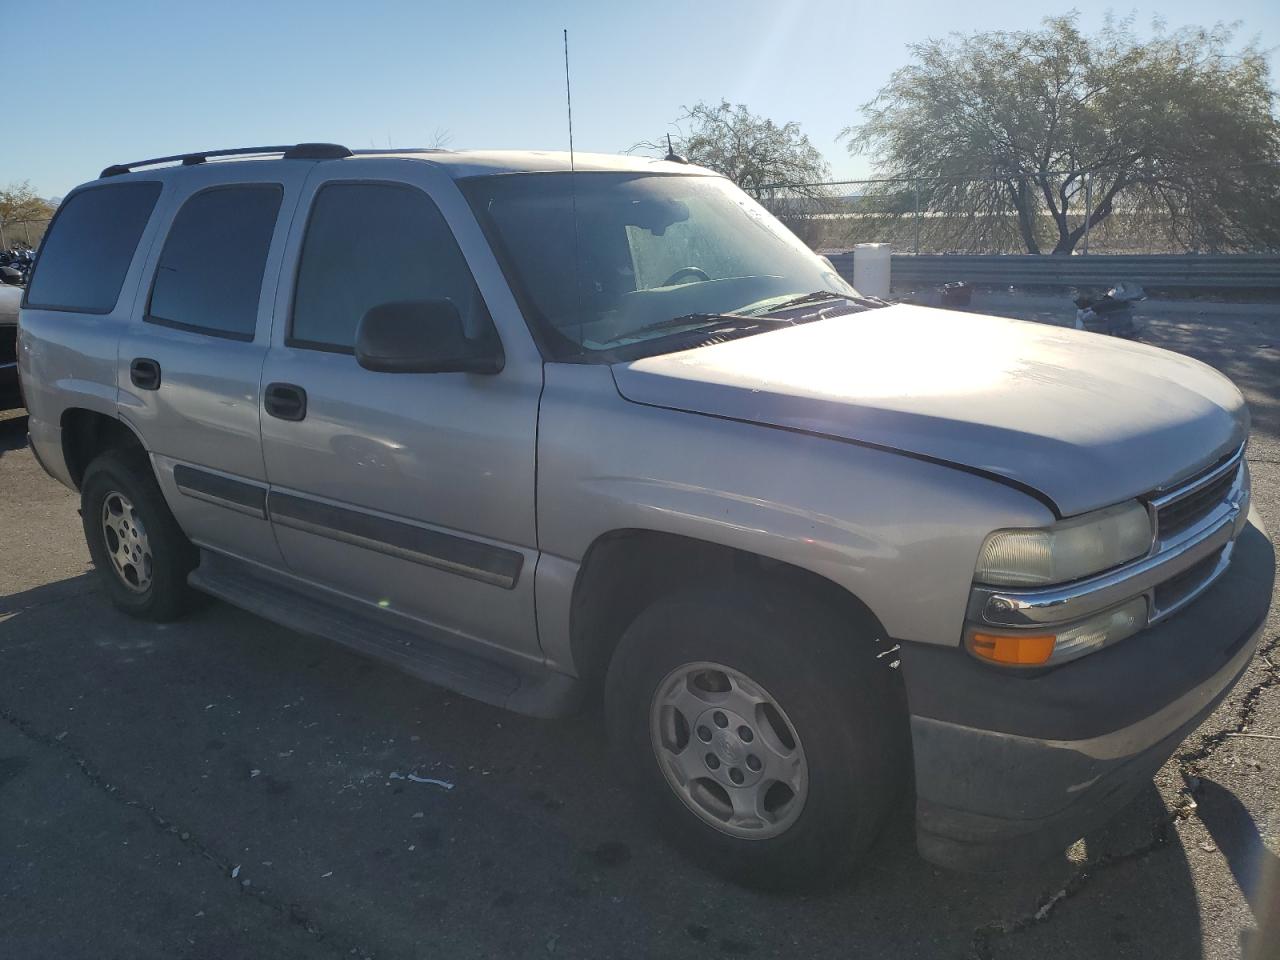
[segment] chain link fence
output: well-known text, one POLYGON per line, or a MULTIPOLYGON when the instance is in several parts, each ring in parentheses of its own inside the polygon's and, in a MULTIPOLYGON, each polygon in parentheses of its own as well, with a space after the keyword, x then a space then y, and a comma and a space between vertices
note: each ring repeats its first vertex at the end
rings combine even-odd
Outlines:
MULTIPOLYGON (((969 178, 961 179, 865 179, 802 184, 776 184, 767 189, 760 201, 811 247, 822 252, 847 250, 862 242, 891 242, 895 253, 934 254, 1021 254, 1052 251, 1060 237, 1059 223, 1038 196, 1021 204, 1030 213, 1020 213, 1007 178, 969 178), (1037 241, 1038 250, 1029 250, 1028 233, 1037 241)), ((1195 210, 1194 203, 1172 203, 1149 192, 1114 197, 1108 216, 1086 224, 1086 211, 1097 208, 1093 179, 1086 174, 1056 175, 1057 181, 1069 184, 1062 194, 1054 193, 1055 203, 1065 210, 1063 225, 1066 232, 1077 234, 1071 252, 1077 255, 1094 254, 1275 253, 1254 243, 1225 240, 1211 232, 1212 214, 1195 210)), ((1021 187, 1033 193, 1041 188, 1025 180, 1021 187)))
POLYGON ((18 246, 23 246, 27 248, 35 248, 39 246, 51 220, 45 219, 37 220, 16 220, 10 221, 0 220, 0 250, 6 251, 18 246))

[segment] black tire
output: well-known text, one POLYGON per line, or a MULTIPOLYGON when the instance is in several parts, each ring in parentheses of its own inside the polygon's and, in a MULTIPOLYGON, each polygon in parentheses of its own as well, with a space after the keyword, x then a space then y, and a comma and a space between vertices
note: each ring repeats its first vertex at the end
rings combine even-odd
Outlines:
POLYGON ((611 661, 605 688, 606 718, 616 761, 652 806, 660 824, 682 852, 730 880, 762 889, 791 890, 827 885, 851 873, 879 833, 908 780, 910 750, 906 708, 899 678, 878 653, 870 623, 851 623, 803 592, 783 592, 762 584, 750 583, 660 599, 640 614, 624 634, 611 661), (790 721, 808 763, 807 795, 797 817, 782 834, 764 839, 745 839, 722 832, 691 810, 662 772, 650 734, 650 706, 662 681, 682 665, 705 661, 724 665, 740 672, 768 692, 790 721))
POLYGON ((85 472, 81 486, 81 506, 82 524, 90 553, 108 595, 114 605, 132 617, 163 623, 179 618, 202 605, 207 599, 188 585, 187 577, 198 561, 198 551, 184 535, 168 507, 145 454, 140 451, 108 450, 92 461, 85 472), (102 521, 104 502, 113 493, 121 494, 130 501, 145 531, 151 554, 150 585, 142 593, 129 589, 113 563, 102 521))

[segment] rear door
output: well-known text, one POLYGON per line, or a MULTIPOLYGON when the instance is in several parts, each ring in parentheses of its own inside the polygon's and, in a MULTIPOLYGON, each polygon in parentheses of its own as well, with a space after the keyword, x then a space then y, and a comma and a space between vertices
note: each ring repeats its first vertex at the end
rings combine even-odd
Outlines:
POLYGON ((292 212, 310 164, 260 161, 185 171, 170 180, 176 187, 168 205, 169 227, 148 260, 142 303, 121 339, 118 356, 120 415, 134 424, 149 445, 162 489, 181 526, 196 544, 278 567, 281 559, 265 513, 266 488, 259 419, 259 382, 268 342, 277 274, 292 212))
POLYGON ((374 607, 426 623, 438 638, 489 643, 539 660, 533 600, 536 535, 534 515, 536 426, 543 371, 505 282, 453 180, 431 165, 417 161, 346 161, 318 166, 297 217, 299 228, 284 274, 296 278, 294 291, 281 291, 273 342, 264 370, 263 436, 273 525, 287 565, 296 575, 374 607), (352 351, 357 324, 368 308, 393 301, 443 300, 456 305, 468 337, 501 337, 507 360, 500 374, 388 373, 363 369, 352 351))

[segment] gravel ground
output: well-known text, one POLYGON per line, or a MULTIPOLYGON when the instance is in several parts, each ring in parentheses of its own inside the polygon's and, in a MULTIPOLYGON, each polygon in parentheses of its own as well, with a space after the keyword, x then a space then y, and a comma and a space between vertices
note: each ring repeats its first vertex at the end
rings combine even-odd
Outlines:
MULTIPOLYGON (((1117 821, 1054 861, 1018 874, 980 878, 934 869, 914 855, 909 809, 894 820, 859 879, 824 896, 771 897, 734 888, 692 867, 659 839, 611 774, 597 713, 557 722, 530 721, 437 690, 321 641, 292 634, 220 603, 177 625, 151 626, 120 617, 107 604, 91 574, 72 495, 43 475, 25 447, 25 421, 18 415, 0 423, 0 521, 10 540, 0 555, 0 884, 0 955, 16 957, 720 957, 1203 957, 1280 957, 1280 738, 1280 723, 1280 626, 1273 610, 1260 654, 1239 686, 1117 821), (454 789, 404 779, 410 773, 448 781, 454 789)), ((1257 503, 1272 532, 1280 530, 1280 308, 1155 304, 1141 307, 1151 341, 1201 357, 1228 373, 1248 395, 1256 427, 1250 451, 1257 503)), ((974 308, 1064 323, 1064 300, 985 295, 974 308)))

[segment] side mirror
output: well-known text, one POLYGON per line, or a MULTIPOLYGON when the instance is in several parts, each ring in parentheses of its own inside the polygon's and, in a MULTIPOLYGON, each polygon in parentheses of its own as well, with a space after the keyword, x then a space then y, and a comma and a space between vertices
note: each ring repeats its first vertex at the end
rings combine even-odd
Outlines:
POLYGON ((481 374, 495 374, 503 370, 504 358, 496 337, 490 336, 477 340, 467 339, 461 317, 455 305, 446 300, 388 302, 374 306, 365 313, 357 328, 354 350, 358 365, 373 371, 395 373, 467 372, 481 374))

